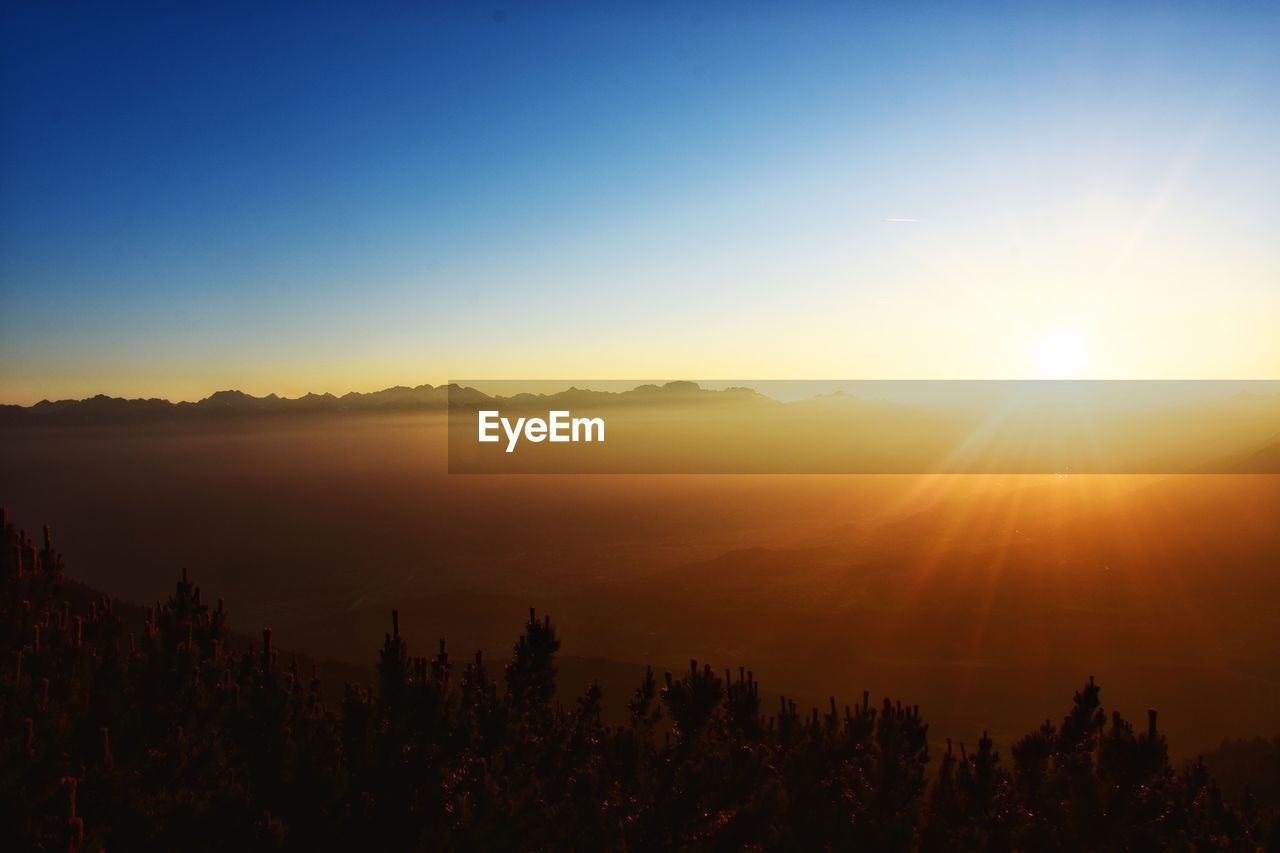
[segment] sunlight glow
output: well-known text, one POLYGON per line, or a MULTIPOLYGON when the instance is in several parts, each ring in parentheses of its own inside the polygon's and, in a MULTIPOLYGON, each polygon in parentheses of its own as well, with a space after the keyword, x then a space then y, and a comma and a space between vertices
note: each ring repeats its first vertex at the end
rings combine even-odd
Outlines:
POLYGON ((1039 378, 1052 379, 1068 379, 1079 378, 1089 362, 1085 338, 1080 332, 1072 330, 1059 330, 1050 333, 1041 338, 1036 345, 1035 354, 1039 378))

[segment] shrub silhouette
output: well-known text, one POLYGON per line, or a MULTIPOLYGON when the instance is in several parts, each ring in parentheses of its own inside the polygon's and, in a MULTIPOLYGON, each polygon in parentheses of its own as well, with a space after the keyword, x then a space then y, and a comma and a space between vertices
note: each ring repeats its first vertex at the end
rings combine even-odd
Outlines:
POLYGON ((628 703, 629 722, 616 728, 602 724, 598 684, 568 702, 556 702, 556 634, 550 619, 532 611, 498 685, 479 653, 459 669, 442 643, 434 657, 412 656, 394 610, 377 664, 377 690, 348 685, 336 710, 326 707, 317 677, 281 660, 269 628, 258 647, 229 635, 222 601, 211 608, 184 573, 170 598, 150 608, 141 632, 130 632, 108 597, 75 614, 63 594, 62 561, 46 528, 40 548, 4 518, 0 538, 0 635, 0 831, 15 849, 75 850, 354 849, 740 849, 1007 850, 1256 849, 1276 841, 1274 822, 1245 797, 1238 808, 1226 802, 1202 763, 1174 769, 1153 710, 1144 732, 1100 706, 1100 688, 1089 679, 1058 726, 1048 721, 1013 745, 1008 765, 984 733, 973 752, 949 745, 931 775, 928 728, 916 707, 888 701, 800 712, 786 700, 766 715, 752 672, 718 674, 693 660, 687 673, 658 680, 650 669, 628 703))

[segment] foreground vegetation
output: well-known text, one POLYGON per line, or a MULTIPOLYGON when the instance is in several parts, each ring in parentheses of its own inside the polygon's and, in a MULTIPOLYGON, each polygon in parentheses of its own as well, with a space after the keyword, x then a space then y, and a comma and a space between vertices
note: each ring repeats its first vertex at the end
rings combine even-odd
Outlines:
POLYGON ((751 672, 719 673, 693 662, 680 677, 647 675, 628 702, 629 723, 615 727, 602 724, 600 688, 557 702, 555 657, 560 645, 550 620, 532 612, 498 681, 479 654, 460 665, 440 646, 434 657, 411 657, 394 612, 378 661, 376 688, 347 687, 339 708, 326 707, 317 677, 280 658, 267 629, 260 644, 236 643, 227 630, 222 602, 209 606, 185 575, 167 601, 151 608, 140 631, 131 631, 106 597, 75 613, 63 594, 62 563, 47 529, 39 545, 4 520, 0 537, 0 835, 17 843, 7 849, 87 850, 344 849, 649 849, 684 848, 954 850, 1255 849, 1278 843, 1275 817, 1259 814, 1248 794, 1228 805, 1202 763, 1173 769, 1153 711, 1143 731, 1100 707, 1100 687, 1089 680, 1059 725, 1047 721, 1001 757, 984 734, 973 751, 948 747, 931 769, 927 727, 917 708, 887 701, 801 712, 789 701, 765 710, 751 672))

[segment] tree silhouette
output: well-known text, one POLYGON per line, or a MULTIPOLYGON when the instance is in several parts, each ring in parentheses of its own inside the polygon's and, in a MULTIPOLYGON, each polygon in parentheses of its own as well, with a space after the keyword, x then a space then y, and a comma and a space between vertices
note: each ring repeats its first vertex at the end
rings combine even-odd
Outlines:
POLYGON ((171 595, 129 627, 114 602, 64 581, 62 561, 46 528, 40 548, 3 515, 0 519, 0 826, 10 849, 56 850, 389 849, 713 849, 1038 850, 1257 849, 1277 840, 1276 817, 1247 794, 1231 804, 1201 762, 1174 769, 1153 710, 1143 731, 1101 706, 1101 689, 1090 677, 1057 727, 1048 721, 1012 745, 1009 767, 985 732, 973 751, 950 744, 930 775, 929 730, 917 707, 887 700, 801 711, 787 698, 766 715, 755 676, 745 669, 720 675, 693 660, 685 674, 658 679, 650 668, 627 704, 627 722, 615 727, 602 722, 602 689, 594 683, 565 704, 555 702, 559 641, 550 619, 531 612, 498 685, 479 653, 458 671, 442 640, 433 657, 412 656, 395 610, 378 659, 375 688, 347 685, 336 709, 327 708, 316 672, 303 675, 295 658, 284 662, 270 628, 252 643, 228 633, 223 602, 211 608, 184 572, 171 595))

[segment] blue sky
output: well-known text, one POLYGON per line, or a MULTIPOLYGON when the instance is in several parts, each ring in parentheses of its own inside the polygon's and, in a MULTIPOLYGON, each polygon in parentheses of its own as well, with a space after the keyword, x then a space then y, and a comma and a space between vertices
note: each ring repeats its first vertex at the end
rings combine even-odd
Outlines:
POLYGON ((1280 316, 1277 252, 1280 15, 1252 4, 966 4, 652 4, 426 5, 207 4, 87 5, 8 4, 0 44, 0 398, 16 401, 97 393, 195 398, 225 386, 290 394, 486 376, 1034 376, 1036 347, 1065 335, 1089 348, 1087 376, 1244 378, 1280 376, 1280 354, 1262 322, 1280 316))

